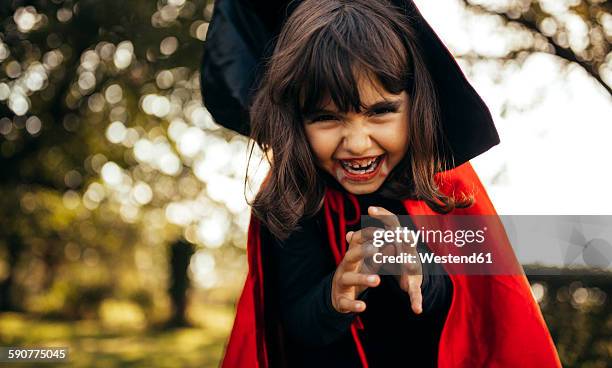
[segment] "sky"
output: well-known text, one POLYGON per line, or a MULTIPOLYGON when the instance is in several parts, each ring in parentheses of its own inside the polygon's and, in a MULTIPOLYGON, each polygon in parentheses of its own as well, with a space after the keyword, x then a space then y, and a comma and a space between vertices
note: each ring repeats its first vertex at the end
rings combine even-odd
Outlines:
MULTIPOLYGON (((499 214, 586 214, 612 215, 612 166, 610 162, 612 155, 612 100, 605 90, 578 65, 569 65, 553 55, 537 53, 528 57, 521 66, 517 63, 501 68, 496 62, 484 61, 470 66, 460 62, 469 80, 490 108, 502 143, 471 161, 481 178, 499 214), (503 115, 504 104, 516 107, 503 115)), ((499 55, 522 35, 501 30, 497 20, 467 15, 457 0, 416 1, 417 6, 451 52, 463 54, 472 51, 491 56, 499 55)))

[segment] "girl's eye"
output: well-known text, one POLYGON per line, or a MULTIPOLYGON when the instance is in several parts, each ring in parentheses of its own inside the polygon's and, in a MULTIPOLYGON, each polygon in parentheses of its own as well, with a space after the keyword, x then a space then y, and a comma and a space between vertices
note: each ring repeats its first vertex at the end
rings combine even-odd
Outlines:
POLYGON ((393 113, 397 112, 397 110, 393 108, 379 108, 381 109, 376 109, 372 111, 372 115, 383 115, 389 113, 393 113))
POLYGON ((317 122, 330 121, 334 121, 339 119, 336 116, 332 115, 320 115, 311 119, 311 121, 312 123, 317 122))

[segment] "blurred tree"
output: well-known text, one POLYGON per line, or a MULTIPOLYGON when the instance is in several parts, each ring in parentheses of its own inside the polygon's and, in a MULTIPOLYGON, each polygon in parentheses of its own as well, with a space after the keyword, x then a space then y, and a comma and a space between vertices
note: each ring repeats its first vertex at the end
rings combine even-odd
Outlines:
POLYGON ((69 300, 67 290, 52 285, 69 280, 69 285, 99 289, 108 285, 129 295, 145 290, 166 292, 167 258, 165 245, 182 233, 193 243, 210 246, 210 253, 225 243, 243 245, 244 236, 228 237, 233 227, 239 234, 245 231, 248 215, 244 199, 236 196, 245 170, 242 153, 246 153, 246 141, 215 125, 201 103, 199 87, 199 68, 202 46, 212 9, 212 0, 109 1, 81 0, 15 0, 0 2, 0 173, 0 309, 31 305, 32 296, 63 289, 63 300, 69 300), (207 185, 211 179, 222 186, 207 185))
MULTIPOLYGON (((19 311, 19 306, 14 304, 12 295, 14 287, 14 274, 9 270, 2 281, 0 281, 0 311, 19 311)), ((13 234, 11 234, 5 238, 6 246, 6 260, 9 267, 14 266, 18 257, 21 246, 20 241, 21 239, 13 234)))
POLYGON ((609 272, 593 270, 563 270, 531 266, 525 268, 532 286, 532 290, 539 303, 552 336, 557 346, 562 363, 564 367, 609 367, 610 353, 612 346, 612 311, 610 297, 612 290, 612 278, 609 272))
MULTIPOLYGON (((510 59, 520 57, 526 53, 541 51, 551 53, 568 62, 579 65, 601 85, 612 96, 612 50, 610 46, 612 38, 612 1, 605 0, 461 0, 467 8, 478 14, 494 15, 501 17, 509 30, 518 27, 530 33, 533 37, 531 42, 518 44, 516 48, 509 50, 504 57, 510 59)), ((468 58, 472 55, 458 55, 456 56, 468 58)))
POLYGON ((168 291, 172 302, 173 309, 171 318, 169 320, 168 327, 180 327, 189 325, 186 318, 187 296, 187 292, 190 286, 189 276, 187 272, 191 257, 194 252, 193 245, 184 240, 178 240, 169 247, 170 257, 170 283, 168 291))

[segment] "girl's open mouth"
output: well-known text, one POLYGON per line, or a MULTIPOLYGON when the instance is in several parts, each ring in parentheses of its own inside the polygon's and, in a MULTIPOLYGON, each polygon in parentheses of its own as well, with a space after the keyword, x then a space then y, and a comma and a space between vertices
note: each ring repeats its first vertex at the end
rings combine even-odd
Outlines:
POLYGON ((383 154, 382 155, 350 160, 339 160, 344 176, 348 179, 356 181, 366 181, 377 175, 384 160, 387 155, 383 154))

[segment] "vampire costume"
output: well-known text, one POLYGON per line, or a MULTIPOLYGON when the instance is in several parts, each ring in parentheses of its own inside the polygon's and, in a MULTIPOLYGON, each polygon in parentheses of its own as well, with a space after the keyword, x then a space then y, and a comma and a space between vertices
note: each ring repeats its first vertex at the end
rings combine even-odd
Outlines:
MULTIPOLYGON (((453 210, 452 215, 484 215, 491 236, 496 239, 494 252, 507 270, 515 270, 503 275, 469 275, 452 266, 445 265, 446 273, 431 278, 431 270, 424 270, 423 290, 425 323, 412 315, 406 300, 392 280, 383 277, 381 284, 359 296, 368 302, 368 311, 358 315, 340 315, 330 305, 330 280, 313 272, 313 278, 320 281, 292 283, 310 291, 302 299, 287 298, 287 270, 301 265, 289 254, 281 249, 263 224, 253 215, 249 226, 247 250, 249 271, 237 308, 235 321, 222 363, 224 368, 317 366, 356 367, 412 366, 417 367, 560 367, 560 363, 552 340, 525 276, 517 261, 501 224, 483 186, 468 161, 500 142, 488 108, 465 78, 451 55, 410 0, 394 0, 395 4, 403 8, 417 33, 425 61, 434 82, 441 109, 443 157, 452 164, 452 169, 436 174, 436 179, 441 191, 448 195, 462 191, 473 195, 474 204, 468 208, 453 210)), ((207 35, 201 73, 201 85, 205 105, 219 124, 248 136, 248 106, 263 71, 263 61, 273 49, 275 38, 288 14, 298 5, 300 1, 217 0, 207 35)), ((335 268, 342 258, 347 246, 344 235, 355 228, 368 200, 379 206, 381 198, 358 198, 333 184, 333 180, 328 183, 321 213, 316 222, 302 225, 312 230, 310 238, 305 234, 283 245, 324 244, 320 249, 297 255, 298 259, 324 273, 335 268)), ((397 214, 410 214, 416 227, 430 225, 419 215, 436 215, 423 201, 409 199, 383 205, 397 214)), ((445 225, 453 227, 452 216, 447 216, 445 225)), ((431 216, 436 222, 445 216, 431 216)))

